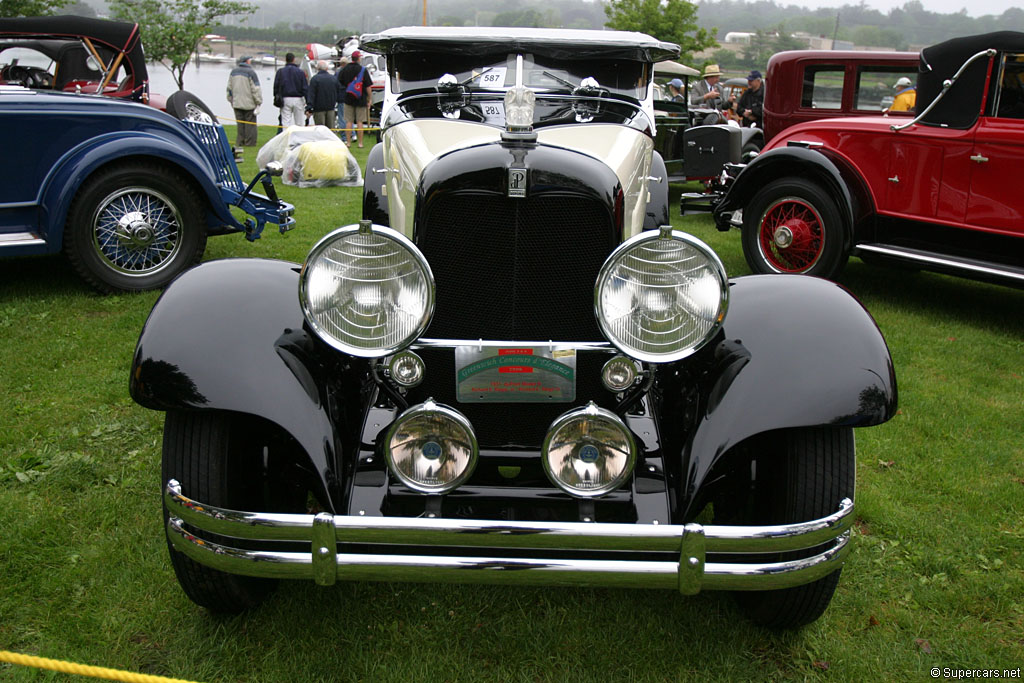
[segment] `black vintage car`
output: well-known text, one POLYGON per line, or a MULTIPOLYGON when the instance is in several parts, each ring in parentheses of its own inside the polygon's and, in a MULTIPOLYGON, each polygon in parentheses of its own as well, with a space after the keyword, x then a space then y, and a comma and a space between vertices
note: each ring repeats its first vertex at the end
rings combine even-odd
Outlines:
POLYGON ((323 237, 302 264, 242 259, 206 263, 176 279, 156 304, 139 341, 131 372, 131 395, 143 406, 167 412, 163 451, 164 511, 172 565, 189 598, 215 611, 239 611, 259 601, 279 578, 480 582, 735 591, 754 620, 778 628, 810 623, 826 609, 838 581, 854 516, 854 428, 884 423, 896 409, 896 383, 888 349, 870 315, 846 292, 827 281, 797 277, 727 278, 719 259, 703 242, 668 226, 663 164, 653 149, 652 63, 676 55, 679 48, 636 33, 557 30, 404 28, 362 37, 362 45, 387 56, 383 141, 369 154, 363 220, 323 237), (261 297, 249 297, 252 282, 260 282, 261 297))

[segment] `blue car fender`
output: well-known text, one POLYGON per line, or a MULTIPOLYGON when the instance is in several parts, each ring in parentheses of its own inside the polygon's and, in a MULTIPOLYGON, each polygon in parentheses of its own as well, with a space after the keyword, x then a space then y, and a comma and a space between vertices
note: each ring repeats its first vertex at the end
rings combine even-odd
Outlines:
POLYGON ((198 187, 207 200, 208 222, 211 227, 227 223, 233 223, 233 219, 221 196, 208 161, 205 156, 175 140, 135 131, 126 131, 96 137, 68 151, 61 161, 53 166, 41 189, 41 206, 46 208, 41 218, 42 228, 55 252, 61 248, 63 240, 63 229, 71 204, 83 183, 99 168, 111 162, 121 162, 132 158, 157 160, 164 164, 170 163, 180 168, 187 177, 195 179, 198 187))

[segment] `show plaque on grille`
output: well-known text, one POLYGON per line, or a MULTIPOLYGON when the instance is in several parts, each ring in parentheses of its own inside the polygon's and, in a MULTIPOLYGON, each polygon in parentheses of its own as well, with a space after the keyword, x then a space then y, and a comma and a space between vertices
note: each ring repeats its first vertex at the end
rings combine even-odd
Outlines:
POLYGON ((508 347, 457 347, 455 354, 457 397, 459 402, 562 403, 574 401, 576 392, 576 349, 549 345, 538 347, 508 346, 508 347))

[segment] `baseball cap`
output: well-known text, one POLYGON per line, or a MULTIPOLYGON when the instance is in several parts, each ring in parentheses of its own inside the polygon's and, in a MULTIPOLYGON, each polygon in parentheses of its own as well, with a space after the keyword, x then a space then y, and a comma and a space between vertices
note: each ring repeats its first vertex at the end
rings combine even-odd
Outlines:
POLYGON ((757 70, 753 70, 747 75, 747 80, 750 81, 757 79, 761 79, 763 74, 757 70))
POLYGON ((896 88, 907 87, 912 84, 909 78, 905 77, 900 77, 896 82, 893 87, 896 88))
POLYGON ((361 57, 361 53, 357 50, 355 50, 350 54, 351 59, 358 59, 361 57))
POLYGON ((670 85, 678 89, 682 89, 683 84, 682 79, 676 78, 669 81, 669 85, 670 85))

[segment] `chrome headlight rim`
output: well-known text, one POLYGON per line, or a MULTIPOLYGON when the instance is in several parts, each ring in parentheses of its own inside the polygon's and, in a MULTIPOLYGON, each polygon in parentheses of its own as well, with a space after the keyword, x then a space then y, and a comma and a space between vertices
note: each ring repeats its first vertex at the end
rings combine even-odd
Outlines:
POLYGON ((541 447, 541 458, 543 470, 548 479, 566 493, 576 498, 590 499, 600 497, 618 489, 633 475, 638 453, 637 444, 632 432, 621 418, 614 412, 592 403, 563 413, 549 427, 541 447), (621 431, 628 445, 627 460, 620 475, 602 487, 590 489, 576 489, 561 481, 553 472, 548 455, 551 443, 562 427, 578 418, 582 415, 591 415, 613 424, 621 431))
POLYGON ((479 460, 479 444, 471 423, 463 414, 447 405, 438 403, 431 398, 422 403, 409 407, 398 416, 387 430, 383 448, 389 473, 411 490, 430 495, 441 495, 451 492, 466 482, 472 475, 479 460), (400 470, 394 461, 391 446, 392 439, 403 423, 421 415, 432 413, 440 413, 457 423, 467 434, 471 449, 469 463, 462 473, 443 486, 428 486, 409 477, 400 470))
POLYGON ((665 226, 657 230, 647 230, 636 235, 619 245, 609 256, 602 265, 594 286, 594 312, 600 331, 613 346, 628 357, 639 361, 658 364, 673 362, 687 358, 697 352, 716 336, 724 323, 729 304, 729 286, 727 273, 719 257, 707 244, 693 235, 665 226), (616 267, 621 256, 643 243, 669 239, 683 242, 704 256, 713 267, 720 293, 718 318, 698 342, 669 353, 656 354, 640 350, 624 343, 613 334, 601 313, 601 295, 602 285, 611 270, 616 267))
POLYGON ((299 298, 304 318, 317 337, 334 349, 356 357, 371 358, 381 358, 394 354, 411 346, 425 332, 433 317, 436 299, 436 283, 430 266, 426 258, 414 243, 403 234, 389 227, 375 224, 365 220, 358 223, 339 227, 318 240, 308 253, 303 263, 299 276, 299 298), (328 248, 340 239, 359 233, 378 235, 396 242, 407 251, 424 274, 427 285, 427 299, 423 317, 415 331, 399 343, 384 347, 366 348, 348 344, 329 333, 317 322, 309 306, 308 285, 308 276, 310 264, 328 248))

